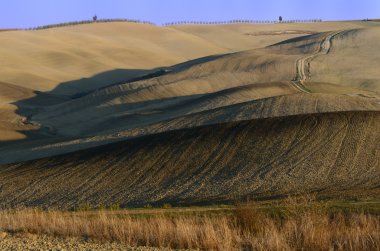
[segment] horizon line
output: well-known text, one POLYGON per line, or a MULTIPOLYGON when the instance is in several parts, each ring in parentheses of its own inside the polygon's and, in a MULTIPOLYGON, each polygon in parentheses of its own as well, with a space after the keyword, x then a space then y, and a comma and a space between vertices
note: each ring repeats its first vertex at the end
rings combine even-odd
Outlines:
POLYGON ((280 23, 278 20, 268 19, 252 20, 254 19, 233 19, 229 20, 207 21, 203 21, 199 20, 195 21, 183 20, 177 21, 173 21, 161 23, 157 23, 145 20, 134 19, 120 18, 106 18, 102 19, 99 19, 95 21, 90 19, 81 20, 77 21, 70 21, 58 23, 53 23, 36 26, 32 27, 22 28, 11 27, 5 28, 0 28, 0 30, 4 31, 25 30, 33 30, 53 28, 54 25, 57 29, 60 26, 67 26, 74 25, 87 24, 99 22, 99 23, 114 22, 127 22, 144 24, 148 24, 162 27, 174 25, 224 25, 241 23, 252 24, 267 24, 290 23, 314 23, 311 21, 320 22, 342 22, 365 21, 380 21, 380 18, 349 19, 323 20, 318 18, 308 19, 294 19, 284 20, 280 23))

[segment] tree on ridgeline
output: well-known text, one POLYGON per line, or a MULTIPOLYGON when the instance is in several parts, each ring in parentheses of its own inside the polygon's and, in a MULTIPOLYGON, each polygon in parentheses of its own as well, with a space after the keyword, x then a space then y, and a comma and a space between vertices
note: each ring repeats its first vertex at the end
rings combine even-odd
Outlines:
POLYGON ((279 16, 279 22, 282 22, 283 20, 282 16, 279 16))
POLYGON ((97 20, 97 15, 94 15, 93 17, 93 21, 96 22, 97 20))

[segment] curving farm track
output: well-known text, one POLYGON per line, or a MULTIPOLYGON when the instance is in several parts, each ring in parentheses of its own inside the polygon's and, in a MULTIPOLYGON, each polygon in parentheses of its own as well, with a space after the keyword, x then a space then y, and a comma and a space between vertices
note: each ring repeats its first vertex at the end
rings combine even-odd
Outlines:
POLYGON ((316 57, 322 55, 327 55, 329 52, 331 48, 332 44, 332 39, 337 35, 343 31, 338 31, 329 34, 324 38, 322 42, 318 51, 314 54, 301 58, 296 61, 296 75, 295 79, 291 82, 294 86, 295 87, 302 92, 308 93, 312 92, 310 90, 303 85, 303 83, 309 79, 310 79, 311 75, 310 62, 316 57))

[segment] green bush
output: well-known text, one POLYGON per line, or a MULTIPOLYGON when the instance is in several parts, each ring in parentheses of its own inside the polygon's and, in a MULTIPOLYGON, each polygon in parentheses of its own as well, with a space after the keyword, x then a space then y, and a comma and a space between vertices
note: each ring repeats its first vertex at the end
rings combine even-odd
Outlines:
POLYGON ((164 203, 166 204, 163 204, 162 208, 165 209, 173 208, 172 207, 172 205, 168 203, 164 203))
POLYGON ((74 207, 74 211, 89 211, 93 209, 92 205, 88 202, 85 203, 78 206, 74 207))
POLYGON ((114 203, 116 204, 112 204, 109 208, 111 210, 120 210, 120 204, 118 203, 114 203))
POLYGON ((154 207, 150 204, 148 204, 144 205, 145 210, 146 209, 150 209, 154 207))

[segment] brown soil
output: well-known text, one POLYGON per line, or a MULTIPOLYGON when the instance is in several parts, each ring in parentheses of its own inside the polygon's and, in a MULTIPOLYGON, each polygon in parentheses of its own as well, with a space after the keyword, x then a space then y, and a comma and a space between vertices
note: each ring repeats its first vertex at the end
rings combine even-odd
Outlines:
POLYGON ((0 232, 0 249, 3 250, 24 251, 27 250, 49 250, 53 251, 72 250, 101 250, 140 251, 168 251, 172 249, 164 248, 141 247, 135 248, 126 246, 126 245, 115 243, 102 243, 81 238, 52 237, 51 236, 30 234, 27 233, 23 234, 9 234, 4 232, 0 232))
POLYGON ((0 196, 1 207, 38 206, 68 208, 88 202, 93 205, 119 203, 125 206, 141 206, 148 203, 159 204, 167 202, 184 204, 230 202, 253 196, 277 196, 295 192, 361 190, 376 190, 380 181, 379 165, 380 153, 380 114, 376 112, 341 112, 337 113, 292 116, 239 122, 234 122, 170 132, 143 137, 115 144, 55 157, 15 164, 0 166, 0 181, 2 185, 0 196))

